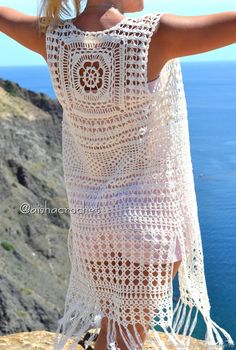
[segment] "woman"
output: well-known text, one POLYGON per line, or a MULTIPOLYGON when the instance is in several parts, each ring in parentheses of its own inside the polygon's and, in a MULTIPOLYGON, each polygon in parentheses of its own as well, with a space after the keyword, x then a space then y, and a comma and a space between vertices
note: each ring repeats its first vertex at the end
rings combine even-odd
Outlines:
POLYGON ((63 338, 55 338, 54 350, 63 349, 68 338, 74 335, 74 346, 92 325, 97 325, 96 331, 87 342, 87 347, 101 328, 95 346, 95 350, 117 347, 123 350, 143 349, 151 328, 154 332, 153 345, 155 349, 168 349, 153 327, 160 326, 174 347, 187 349, 190 337, 196 325, 198 312, 202 314, 207 328, 205 341, 208 346, 223 344, 220 330, 230 345, 234 344, 231 336, 211 319, 209 302, 205 281, 202 248, 194 187, 188 135, 187 113, 180 65, 177 58, 216 49, 236 42, 236 11, 200 16, 178 16, 168 13, 151 13, 134 19, 124 16, 125 13, 142 11, 144 7, 144 0, 89 0, 82 14, 79 0, 74 1, 76 18, 62 20, 60 14, 69 14, 67 1, 49 0, 43 2, 39 16, 29 16, 6 7, 0 7, 0 30, 26 47, 42 55, 48 65, 54 89, 63 108, 63 165, 69 205, 72 215, 68 238, 68 246, 72 268, 63 317, 59 321, 57 336, 62 327, 63 338), (172 281, 179 269, 180 298, 173 311, 172 281), (189 337, 183 339, 177 335, 181 332, 189 337))

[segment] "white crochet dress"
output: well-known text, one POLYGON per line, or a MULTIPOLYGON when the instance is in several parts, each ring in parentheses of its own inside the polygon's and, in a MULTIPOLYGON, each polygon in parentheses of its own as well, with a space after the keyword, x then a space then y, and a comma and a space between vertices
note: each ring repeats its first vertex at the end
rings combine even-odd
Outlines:
POLYGON ((144 345, 138 336, 136 327, 138 323, 155 331, 155 340, 151 339, 154 349, 167 349, 155 329, 157 325, 166 333, 176 349, 188 349, 188 342, 181 340, 178 334, 191 335, 197 323, 199 311, 206 323, 206 344, 212 350, 214 345, 224 343, 219 331, 226 337, 228 344, 233 345, 232 337, 211 319, 209 302, 204 273, 204 265, 190 150, 187 110, 180 63, 178 59, 168 60, 156 81, 156 89, 151 89, 147 79, 148 51, 152 35, 158 28, 161 13, 150 13, 134 19, 127 17, 112 28, 94 32, 82 31, 73 24, 73 19, 60 21, 58 27, 49 26, 46 34, 47 60, 54 90, 63 108, 62 132, 64 177, 71 217, 71 223, 68 236, 68 248, 71 265, 70 280, 66 297, 64 314, 59 322, 53 350, 62 350, 69 336, 74 338, 74 344, 67 349, 73 349, 90 328, 98 327, 86 344, 90 344, 98 331, 101 317, 108 316, 107 345, 116 348, 116 331, 115 322, 128 349, 135 350, 137 341, 143 350, 144 345), (174 261, 183 259, 178 272, 180 296, 174 310, 173 302, 172 273, 174 261), (136 344, 127 327, 130 323, 136 332, 136 344))

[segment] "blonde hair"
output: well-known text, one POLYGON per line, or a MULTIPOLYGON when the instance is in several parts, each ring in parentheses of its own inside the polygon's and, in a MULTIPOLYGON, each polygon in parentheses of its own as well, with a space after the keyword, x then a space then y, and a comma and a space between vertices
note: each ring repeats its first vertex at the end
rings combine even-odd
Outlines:
MULTIPOLYGON (((54 27, 58 25, 58 24, 62 18, 62 15, 71 15, 71 10, 68 4, 70 2, 67 0, 42 0, 41 5, 38 12, 38 21, 39 31, 41 32, 45 32, 49 24, 50 24, 54 27)), ((81 0, 73 0, 72 3, 72 7, 74 7, 75 11, 76 17, 80 14, 81 0)))

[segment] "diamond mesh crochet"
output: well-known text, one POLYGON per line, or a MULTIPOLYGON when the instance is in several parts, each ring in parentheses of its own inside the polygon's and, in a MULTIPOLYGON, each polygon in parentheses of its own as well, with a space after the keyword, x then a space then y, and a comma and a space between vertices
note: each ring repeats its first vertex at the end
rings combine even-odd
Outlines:
POLYGON ((196 325, 199 311, 203 317, 207 328, 205 340, 211 350, 218 344, 224 344, 219 332, 223 333, 229 344, 234 345, 231 336, 211 319, 209 302, 204 271, 204 265, 190 150, 187 110, 180 63, 178 58, 169 60, 162 69, 158 79, 158 88, 154 91, 149 91, 147 77, 148 55, 151 37, 158 28, 162 14, 153 12, 134 19, 126 17, 114 27, 98 32, 88 32, 78 29, 71 19, 60 22, 56 28, 49 26, 46 33, 47 61, 55 93, 63 108, 62 132, 64 177, 71 217, 71 223, 68 236, 68 249, 71 265, 71 271, 63 316, 60 320, 55 339, 54 350, 62 350, 69 336, 74 338, 74 344, 68 349, 73 349, 89 328, 96 326, 96 331, 87 342, 87 347, 92 342, 99 328, 101 317, 108 317, 107 343, 110 348, 116 346, 117 326, 128 350, 145 349, 137 331, 137 324, 141 324, 145 329, 154 349, 167 349, 156 330, 156 325, 167 334, 175 349, 188 349, 189 339, 196 325), (172 275, 177 244, 181 252, 182 261, 178 273, 180 297, 174 309, 173 300, 172 275), (136 335, 136 341, 129 330, 127 325, 132 325, 136 335), (155 340, 149 336, 148 328, 155 332, 155 340), (180 333, 189 336, 184 340, 179 337, 180 333))

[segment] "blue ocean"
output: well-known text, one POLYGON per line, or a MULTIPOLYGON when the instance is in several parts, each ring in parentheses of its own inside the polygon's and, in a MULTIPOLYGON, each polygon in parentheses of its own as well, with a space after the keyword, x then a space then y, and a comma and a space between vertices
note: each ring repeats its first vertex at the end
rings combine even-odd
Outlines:
MULTIPOLYGON (((187 102, 191 150, 196 193, 198 206, 199 220, 201 230, 207 287, 211 306, 211 316, 215 322, 230 333, 236 344, 236 62, 180 62, 181 64, 187 102)), ((14 81, 27 89, 48 94, 51 98, 56 98, 51 82, 47 66, 40 66, 18 67, 0 67, 0 77, 14 81)), ((199 316, 199 321, 193 334, 195 338, 203 339, 206 331, 203 322, 199 316)), ((176 297, 178 296, 177 277, 174 282, 174 289, 176 297)))

